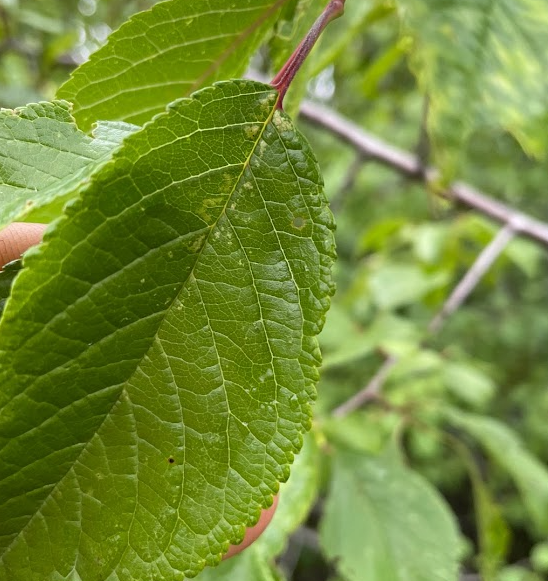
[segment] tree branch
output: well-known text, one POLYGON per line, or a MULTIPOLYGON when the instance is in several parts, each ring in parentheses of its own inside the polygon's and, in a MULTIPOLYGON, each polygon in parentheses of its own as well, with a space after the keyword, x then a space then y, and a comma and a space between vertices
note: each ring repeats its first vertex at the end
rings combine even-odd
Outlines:
POLYGON ((377 398, 387 378, 393 367, 398 363, 399 359, 396 355, 389 355, 382 364, 367 385, 350 398, 333 410, 332 415, 335 417, 343 417, 369 402, 377 398))
MULTIPOLYGON (((434 185, 440 174, 435 168, 424 167, 416 156, 393 146, 361 129, 354 123, 330 109, 305 101, 301 107, 300 115, 306 120, 331 132, 366 157, 390 167, 412 179, 419 180, 434 185)), ((548 225, 503 203, 496 200, 464 183, 455 182, 440 194, 473 209, 501 223, 510 225, 515 233, 523 235, 548 246, 548 225)))
POLYGON ((442 327, 446 319, 456 311, 464 302, 479 282, 496 260, 501 254, 515 235, 515 231, 512 225, 508 223, 499 230, 497 234, 478 256, 473 264, 455 288, 438 313, 431 321, 428 326, 428 332, 435 335, 442 327))

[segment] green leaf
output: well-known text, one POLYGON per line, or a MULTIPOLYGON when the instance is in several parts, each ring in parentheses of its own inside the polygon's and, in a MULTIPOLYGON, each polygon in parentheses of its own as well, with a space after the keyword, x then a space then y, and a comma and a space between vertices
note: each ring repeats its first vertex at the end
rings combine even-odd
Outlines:
POLYGON ((495 503, 490 492, 481 479, 477 476, 472 482, 474 489, 474 499, 480 549, 480 566, 483 580, 488 581, 495 579, 495 575, 507 555, 510 543, 510 530, 502 514, 501 507, 495 503))
POLYGON ((465 402, 473 406, 479 407, 486 404, 494 395, 496 391, 496 386, 491 378, 476 366, 461 362, 446 362, 443 368, 443 380, 449 390, 465 402))
POLYGON ((544 157, 548 146, 546 127, 548 120, 548 81, 545 72, 548 68, 548 4, 543 0, 399 0, 408 30, 415 40, 413 56, 414 67, 423 89, 429 96, 429 126, 438 157, 445 170, 454 171, 458 164, 464 141, 474 128, 486 124, 503 127, 513 134, 529 154, 544 157))
POLYGON ((282 581, 282 577, 278 571, 274 571, 273 567, 263 560, 259 553, 249 548, 242 553, 224 562, 218 567, 214 569, 205 569, 198 577, 198 581, 282 581))
POLYGON ((532 567, 537 571, 543 573, 548 573, 548 542, 542 542, 535 545, 531 551, 531 555, 530 555, 532 567))
POLYGON ((95 129, 93 137, 89 137, 78 129, 71 114, 71 105, 63 100, 29 105, 14 110, 0 109, 0 149, 3 153, 0 159, 0 229, 15 220, 47 221, 58 215, 67 197, 107 159, 126 136, 135 131, 137 127, 123 123, 102 122, 95 129))
POLYGON ((391 457, 373 457, 360 453, 338 450, 334 458, 331 488, 321 526, 321 543, 327 556, 336 561, 340 573, 350 581, 456 581, 458 577, 459 534, 455 521, 448 507, 439 494, 422 478, 391 457))
POLYGON ((505 250, 506 256, 527 276, 532 279, 538 275, 542 261, 544 256, 541 248, 530 240, 521 238, 515 238, 510 243, 505 250))
POLYGON ((250 57, 258 47, 266 33, 278 17, 280 9, 288 0, 241 0, 228 6, 226 0, 172 0, 156 4, 149 10, 137 14, 110 36, 107 44, 74 72, 72 76, 58 91, 58 97, 74 102, 74 115, 80 127, 87 131, 97 119, 122 120, 141 125, 163 110, 167 104, 217 80, 240 76, 245 72, 250 57))
POLYGON ((223 82, 171 105, 167 112, 130 137, 49 232, 40 246, 26 254, 24 271, 17 278, 0 327, 0 574, 14 581, 63 578, 73 571, 83 581, 145 579, 178 580, 218 561, 230 543, 237 543, 277 492, 310 424, 310 410, 320 357, 316 339, 333 291, 329 273, 334 255, 331 213, 327 210, 319 170, 308 145, 278 106, 278 94, 269 86, 249 81, 223 82))
POLYGON ((503 516, 501 508, 495 501, 489 489, 484 482, 475 457, 467 447, 457 439, 452 438, 458 452, 467 468, 474 493, 474 507, 477 531, 477 540, 479 547, 478 561, 481 577, 484 581, 494 581, 500 568, 504 563, 510 547, 511 532, 503 516))
POLYGON ((391 15, 396 10, 391 0, 378 2, 347 2, 345 6, 345 13, 344 18, 333 22, 331 26, 331 42, 323 43, 313 62, 314 66, 311 72, 312 75, 316 75, 339 59, 345 56, 345 51, 352 50, 350 46, 353 40, 363 34, 371 26, 391 15))
POLYGON ((449 409, 447 413, 448 420, 455 426, 465 430, 483 446, 489 454, 514 480, 522 496, 531 518, 539 532, 543 534, 548 534, 548 469, 524 447, 518 436, 512 429, 495 419, 489 417, 465 413, 455 409, 449 409))
POLYGON ((320 0, 289 0, 285 5, 281 13, 276 26, 275 32, 269 42, 269 55, 276 70, 280 70, 306 33, 310 28, 321 11, 325 7, 325 3, 320 0))
MULTIPOLYGON (((271 523, 255 543, 237 556, 221 563, 217 568, 207 569, 199 576, 200 581, 226 581, 239 579, 243 581, 261 579, 272 579, 273 570, 265 572, 266 566, 261 572, 262 577, 253 571, 257 563, 267 563, 283 551, 289 536, 306 517, 315 499, 318 487, 319 471, 318 457, 319 449, 313 434, 307 434, 302 451, 296 458, 291 470, 291 476, 287 483, 281 486, 279 496, 279 504, 271 523)), ((280 573, 276 571, 276 577, 280 573)))
POLYGON ((386 263, 370 275, 369 285, 373 299, 378 306, 383 309, 393 309, 414 303, 419 300, 430 291, 443 286, 447 283, 447 275, 443 272, 428 274, 424 272, 418 267, 411 264, 386 263))

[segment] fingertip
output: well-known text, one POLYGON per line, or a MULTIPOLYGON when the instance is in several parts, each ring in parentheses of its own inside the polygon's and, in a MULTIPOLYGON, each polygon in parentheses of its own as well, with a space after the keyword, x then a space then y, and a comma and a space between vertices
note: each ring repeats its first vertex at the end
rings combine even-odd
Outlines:
POLYGON ((263 510, 259 519, 256 525, 247 529, 246 533, 242 542, 237 545, 231 545, 227 553, 223 556, 223 560, 227 559, 241 552, 257 540, 272 520, 278 504, 278 496, 274 496, 273 503, 268 509, 263 510))
POLYGON ((0 266, 3 266, 11 261, 19 258, 28 248, 39 243, 47 226, 46 224, 32 223, 23 223, 15 222, 0 231, 0 266))

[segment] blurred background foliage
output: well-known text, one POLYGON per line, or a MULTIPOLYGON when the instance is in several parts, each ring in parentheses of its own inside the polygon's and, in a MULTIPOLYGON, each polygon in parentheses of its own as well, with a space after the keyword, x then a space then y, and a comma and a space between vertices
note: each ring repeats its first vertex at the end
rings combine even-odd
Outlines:
MULTIPOLYGON (((318 156, 337 223, 338 262, 335 271, 338 289, 321 339, 324 359, 311 448, 302 461, 308 463, 306 492, 286 495, 299 505, 299 522, 283 521, 295 506, 280 510, 282 536, 279 554, 290 531, 294 531, 274 570, 251 565, 256 579, 286 578, 295 581, 425 581, 456 578, 447 565, 457 554, 463 581, 537 581, 548 578, 548 250, 532 240, 515 237, 463 305, 437 334, 427 335, 427 325, 500 226, 472 210, 451 204, 391 169, 362 158, 321 127, 299 123, 318 156), (366 385, 388 356, 399 357, 376 398, 344 417, 334 417, 332 411, 366 385), (456 521, 460 532, 452 546, 421 555, 421 544, 428 534, 451 540, 456 521)), ((542 148, 548 134, 548 124, 538 124, 533 133, 535 158, 529 157, 505 126, 477 115, 455 149, 455 134, 447 135, 448 148, 442 146, 448 120, 432 127, 431 100, 442 87, 425 85, 420 61, 431 62, 416 46, 446 52, 430 25, 413 33, 414 18, 428 8, 436 12, 438 29, 443 23, 440 3, 432 0, 347 0, 346 15, 332 24, 291 88, 286 108, 295 114, 303 97, 334 108, 361 127, 398 146, 418 154, 424 162, 441 162, 443 175, 467 181, 485 193, 542 220, 548 220, 547 163, 542 148)), ((150 7, 151 0, 1 0, 0 5, 0 106, 9 108, 53 97, 58 86, 133 13, 150 7)), ((266 75, 280 67, 326 2, 320 0, 288 0, 274 33, 252 63, 266 75)), ((236 558, 207 577, 222 579, 245 565, 236 558)), ((259 547, 246 552, 248 560, 273 557, 259 547)), ((301 468, 297 468, 289 486, 297 486, 301 468)), ((547 7, 538 20, 548 17, 547 7)))

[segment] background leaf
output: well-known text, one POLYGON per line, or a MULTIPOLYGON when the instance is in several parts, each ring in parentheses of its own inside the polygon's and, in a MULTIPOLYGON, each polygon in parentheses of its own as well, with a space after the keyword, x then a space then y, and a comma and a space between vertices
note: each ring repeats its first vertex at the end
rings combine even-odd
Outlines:
POLYGON ((59 215, 67 195, 92 174, 95 169, 108 158, 125 137, 138 128, 125 123, 103 122, 96 127, 93 137, 89 137, 78 129, 71 114, 70 104, 64 101, 36 103, 14 110, 0 109, 0 149, 2 153, 0 160, 0 229, 15 220, 25 219, 46 222, 59 215))
POLYGON ((173 104, 167 112, 130 137, 34 251, 25 254, 26 267, 16 281, 0 329, 0 471, 0 545, 3 551, 0 573, 15 581, 67 575, 73 570, 85 581, 102 576, 123 580, 158 576, 173 581, 217 562, 230 543, 236 543, 276 493, 308 428, 320 354, 316 341, 331 294, 330 269, 334 254, 331 215, 327 210, 315 158, 286 115, 276 108, 278 96, 269 86, 247 81, 224 82, 173 104))
POLYGON ((242 76, 251 57, 278 16, 280 8, 289 0, 241 0, 228 6, 225 0, 170 0, 155 5, 149 10, 136 15, 109 37, 107 44, 74 72, 71 78, 58 90, 58 96, 74 103, 74 115, 80 127, 87 131, 97 119, 122 120, 141 125, 163 109, 169 103, 217 80, 242 76))
POLYGON ((488 417, 465 413, 458 410, 449 410, 448 415, 449 421, 454 425, 464 430, 480 443, 494 460, 506 471, 511 475, 520 491, 531 518, 534 522, 539 532, 543 534, 548 534, 548 469, 527 450, 512 429, 498 421, 488 417))
POLYGON ((198 577, 199 581, 230 581, 237 580, 270 581, 282 581, 282 577, 280 573, 273 568, 269 563, 265 561, 259 553, 251 549, 246 549, 243 553, 224 562, 215 569, 208 569, 202 572, 198 577))
POLYGON ((412 54, 414 67, 422 87, 429 97, 429 126, 438 157, 445 169, 455 169, 461 155, 465 139, 480 125, 498 125, 511 132, 529 154, 544 157, 548 146, 546 127, 548 120, 548 82, 545 72, 548 68, 548 56, 545 49, 548 43, 548 4, 542 0, 399 0, 402 15, 410 33, 415 41, 412 54))
POLYGON ((331 487, 321 526, 321 542, 326 555, 335 562, 340 572, 350 581, 453 581, 458 579, 459 534, 451 512, 437 492, 423 479, 406 468, 391 456, 374 457, 361 453, 340 449, 334 453, 331 487))
POLYGON ((22 265, 20 259, 11 262, 3 267, 0 271, 0 318, 2 314, 14 280, 22 265))

